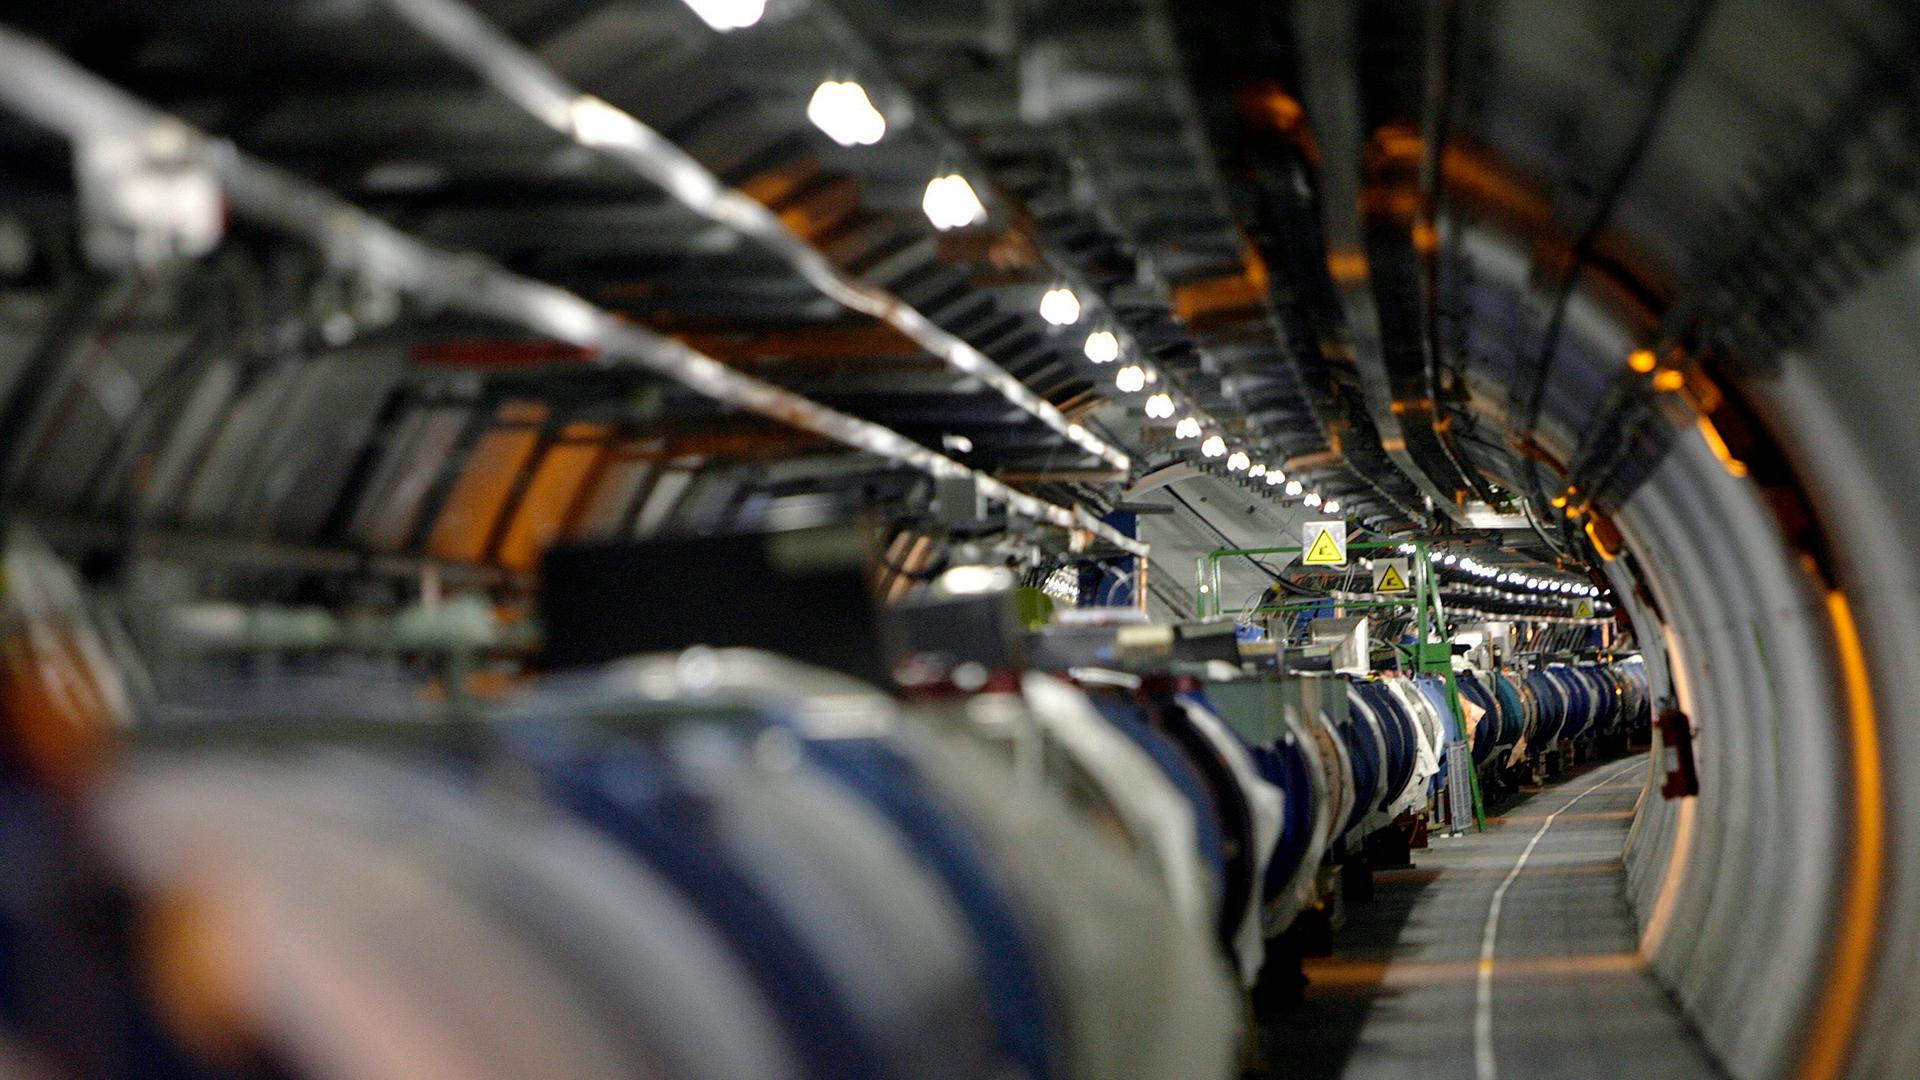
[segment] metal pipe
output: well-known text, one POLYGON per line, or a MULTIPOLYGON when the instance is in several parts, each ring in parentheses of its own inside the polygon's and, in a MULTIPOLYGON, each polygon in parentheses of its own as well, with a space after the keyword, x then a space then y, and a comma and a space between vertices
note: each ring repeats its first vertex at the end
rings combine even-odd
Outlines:
POLYGON ((480 256, 447 252, 421 242, 317 186, 259 161, 136 99, 29 36, 0 27, 0 100, 19 114, 78 142, 98 138, 136 138, 163 131, 201 142, 205 163, 216 174, 231 210, 261 224, 314 243, 331 262, 407 292, 430 305, 499 320, 591 350, 596 364, 645 368, 707 396, 941 478, 973 477, 980 491, 1020 515, 1092 535, 1130 554, 1145 555, 1148 548, 1077 506, 1070 509, 1022 493, 931 450, 886 427, 841 412, 741 372, 677 340, 624 321, 566 289, 508 272, 480 256))

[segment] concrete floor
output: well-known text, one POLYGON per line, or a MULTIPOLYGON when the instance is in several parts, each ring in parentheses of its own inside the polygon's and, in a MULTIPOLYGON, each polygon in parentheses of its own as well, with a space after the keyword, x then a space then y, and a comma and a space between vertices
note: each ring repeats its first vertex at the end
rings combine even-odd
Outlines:
POLYGON ((1579 770, 1497 809, 1486 833, 1433 841, 1431 849, 1414 852, 1412 869, 1376 872, 1376 899, 1351 905, 1331 959, 1308 960, 1305 1002, 1264 1018, 1269 1040, 1262 1080, 1379 1080, 1616 1078, 1694 1080, 1721 1075, 1672 1001, 1645 969, 1636 951, 1636 934, 1624 894, 1622 852, 1645 770, 1644 755, 1579 770), (1493 961, 1484 990, 1479 972, 1493 897, 1510 875, 1493 941, 1493 961), (1539 838, 1517 876, 1513 869, 1537 834, 1539 838))

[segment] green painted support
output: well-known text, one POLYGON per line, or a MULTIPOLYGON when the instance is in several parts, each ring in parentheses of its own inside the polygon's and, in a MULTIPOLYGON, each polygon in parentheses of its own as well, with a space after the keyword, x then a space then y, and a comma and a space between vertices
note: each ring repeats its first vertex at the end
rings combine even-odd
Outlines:
MULTIPOLYGON (((1424 541, 1415 541, 1414 566, 1416 643, 1411 652, 1413 671, 1444 676, 1450 705, 1460 728, 1465 733, 1465 716, 1451 662, 1451 642, 1446 640, 1435 611, 1438 589, 1433 580, 1434 568, 1430 551, 1424 541), (1442 640, 1429 645, 1429 623, 1442 640)), ((1196 559, 1196 611, 1199 618, 1226 614, 1220 599, 1220 563, 1223 558, 1298 553, 1303 549, 1295 544, 1260 548, 1220 548, 1196 559)), ((1230 613, 1236 615, 1294 611, 1327 603, 1328 597, 1261 605, 1230 613)), ((1483 797, 1476 769, 1470 769, 1468 775, 1477 832, 1485 829, 1483 797)), ((1408 606, 1407 600, 1335 601, 1343 609, 1370 609, 1408 606)), ((1395 542, 1360 541, 1347 543, 1348 551, 1372 551, 1399 547, 1395 542)))

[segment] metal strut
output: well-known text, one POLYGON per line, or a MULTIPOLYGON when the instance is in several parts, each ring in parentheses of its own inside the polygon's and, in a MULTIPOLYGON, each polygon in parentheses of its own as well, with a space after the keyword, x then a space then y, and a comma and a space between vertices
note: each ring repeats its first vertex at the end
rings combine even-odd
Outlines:
POLYGON ((1148 546, 1119 532, 1080 507, 1067 508, 1036 498, 931 450, 886 427, 847 414, 741 372, 681 342, 624 321, 568 290, 510 272, 477 255, 449 252, 427 245, 324 189, 250 157, 135 98, 30 36, 0 27, 0 104, 80 145, 103 139, 188 139, 196 145, 201 164, 216 177, 229 209, 262 225, 311 242, 333 263, 405 292, 432 306, 494 319, 592 350, 595 364, 643 368, 676 381, 704 395, 942 479, 972 477, 982 493, 1020 515, 1085 533, 1132 554, 1145 556, 1148 546))

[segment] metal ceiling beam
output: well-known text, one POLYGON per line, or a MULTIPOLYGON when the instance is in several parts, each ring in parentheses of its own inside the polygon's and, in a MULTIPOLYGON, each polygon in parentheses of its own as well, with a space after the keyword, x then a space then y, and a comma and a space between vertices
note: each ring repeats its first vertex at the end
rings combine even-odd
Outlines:
POLYGON ((667 138, 630 115, 571 86, 539 58, 499 30, 461 0, 384 0, 386 6, 471 69, 495 90, 556 131, 623 164, 655 184, 696 213, 752 239, 780 257, 820 293, 843 306, 889 324, 960 373, 979 380, 1083 450, 1123 472, 1131 467, 1128 455, 1073 421, 978 349, 949 332, 893 293, 841 272, 823 251, 789 227, 777 214, 749 195, 727 184, 667 138))
MULTIPOLYGON (((1041 153, 1055 154, 1063 162, 1118 158, 1156 140, 1176 146, 1153 168, 1177 170, 1164 192, 1151 192, 1137 182, 1125 198, 1154 202, 1161 211, 1195 215, 1195 226, 1157 246, 1137 231, 1125 241, 1056 188, 1026 199, 1018 234, 1054 281, 1063 281, 1082 297, 1098 297, 1114 317, 1113 329, 1130 335, 1133 354, 1150 362, 1183 404, 1183 415, 1197 415, 1209 430, 1234 431, 1260 461, 1287 455, 1285 440, 1238 389, 1254 378, 1247 371, 1284 363, 1271 310, 1255 305, 1244 322, 1226 326, 1175 309, 1185 291, 1167 268, 1183 259, 1227 260, 1237 270, 1229 286, 1246 289, 1244 241, 1233 224, 1190 91, 1182 79, 1171 26, 1158 6, 1147 6, 1141 27, 1108 25, 1119 50, 1132 58, 1124 83, 1107 78, 1105 93, 1128 95, 1127 117, 1136 122, 1123 145, 1101 147, 1105 155, 1090 154, 1101 110, 1114 111, 1112 97, 1084 104, 1085 114, 1068 113, 1029 124, 1015 104, 996 100, 1008 94, 1024 94, 1021 76, 985 79, 993 88, 943 94, 937 103, 915 90, 884 48, 828 0, 812 0, 802 16, 845 55, 869 87, 909 106, 916 128, 969 177, 987 202, 1015 203, 1003 188, 1004 171, 1021 167, 1013 161, 1041 153), (1139 129, 1146 94, 1163 95, 1175 119, 1163 128, 1158 119, 1139 129), (962 114, 974 137, 963 137, 947 120, 957 100, 965 100, 962 114), (1226 342, 1249 329, 1256 340, 1239 348, 1249 356, 1235 358, 1226 342), (1217 250, 1209 255, 1201 237, 1208 228, 1217 230, 1217 250), (1095 284, 1091 273, 1122 282, 1119 286, 1095 284), (1203 356, 1213 358, 1227 374, 1217 377, 1203 356), (1009 138, 1023 150, 1008 153, 1009 138), (1193 195, 1196 177, 1205 193, 1193 195), (1132 31, 1142 30, 1136 51, 1132 31), (1221 406, 1238 411, 1238 423, 1221 406), (1220 393, 1202 386, 1217 382, 1220 393)), ((1356 489, 1380 495, 1359 471, 1350 471, 1356 489)), ((1101 172, 1094 168, 1082 178, 1098 185, 1101 172)), ((1280 493, 1270 489, 1257 497, 1277 499, 1280 493)))
POLYGON ((715 399, 940 478, 972 478, 982 493, 1020 515, 1091 535, 1133 554, 1146 555, 1146 547, 1079 508, 1050 504, 932 451, 886 427, 824 407, 815 401, 742 373, 681 342, 627 322, 564 289, 506 271, 481 257, 434 249, 317 186, 256 160, 125 93, 31 36, 0 27, 0 104, 82 146, 101 139, 189 141, 217 180, 230 210, 263 226, 312 242, 334 265, 415 297, 429 306, 489 318, 592 350, 595 365, 642 367, 715 399))

